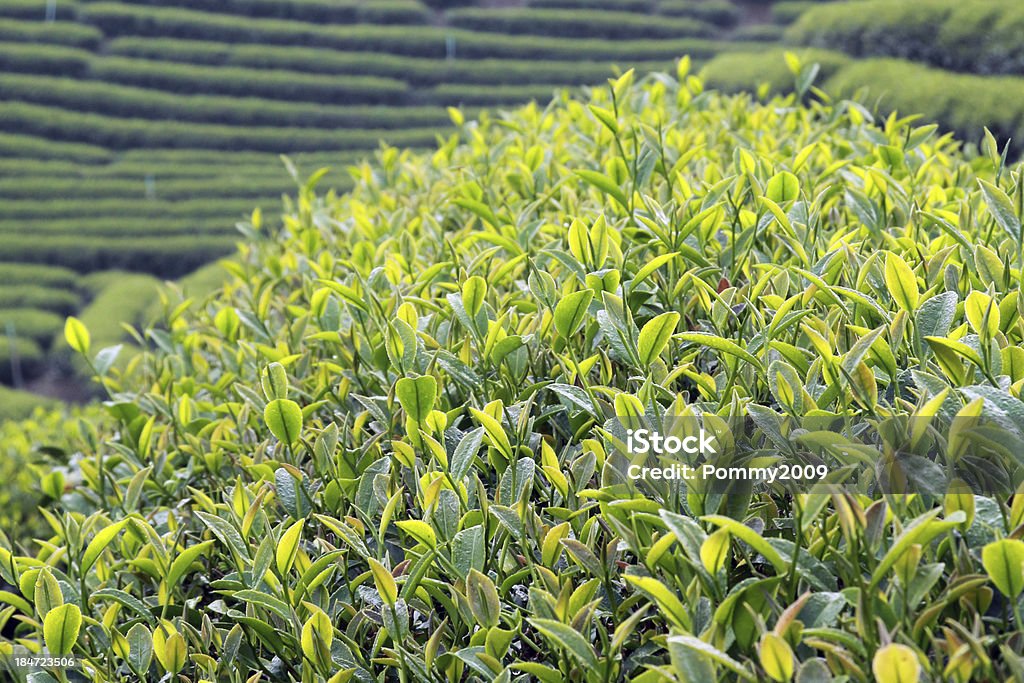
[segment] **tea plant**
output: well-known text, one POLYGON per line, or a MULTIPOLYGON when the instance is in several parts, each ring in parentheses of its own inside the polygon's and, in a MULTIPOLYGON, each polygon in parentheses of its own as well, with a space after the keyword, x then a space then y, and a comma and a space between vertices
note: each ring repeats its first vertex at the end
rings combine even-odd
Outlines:
MULTIPOLYGON (((93 680, 412 681, 1004 680, 1023 676, 1019 595, 1024 587, 1024 495, 870 494, 873 489, 791 494, 769 487, 740 487, 725 496, 684 481, 630 482, 620 473, 615 423, 687 414, 725 440, 734 420, 749 415, 773 460, 799 444, 870 463, 898 449, 927 470, 930 445, 954 464, 965 452, 1020 453, 1024 356, 1020 297, 1024 176, 990 140, 983 156, 966 158, 953 138, 895 116, 876 124, 860 104, 779 97, 765 103, 706 90, 681 61, 678 77, 625 75, 581 101, 570 96, 469 122, 452 110, 459 131, 427 154, 383 148, 376 163, 352 167, 352 193, 318 192, 319 171, 301 187, 279 229, 251 222, 225 288, 209 299, 168 302, 164 324, 140 338, 152 348, 119 371, 75 318, 66 326, 67 343, 92 362, 112 425, 88 429, 70 454, 78 479, 44 515, 49 536, 2 545, 0 619, 14 638, 0 647, 77 654, 93 680), (850 425, 912 417, 915 427, 868 444, 849 431, 842 445, 792 423, 797 418, 850 425), (970 428, 943 435, 931 419, 1000 420, 1004 444, 970 428)), ((806 92, 813 69, 789 60, 806 92)), ((1007 484, 1019 484, 1015 458, 1007 459, 1007 484)))

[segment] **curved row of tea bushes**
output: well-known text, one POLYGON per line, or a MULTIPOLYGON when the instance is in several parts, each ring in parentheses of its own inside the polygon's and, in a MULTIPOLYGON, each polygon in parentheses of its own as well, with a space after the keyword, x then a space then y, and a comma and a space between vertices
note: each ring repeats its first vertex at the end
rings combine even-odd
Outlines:
POLYGON ((202 93, 287 100, 330 103, 347 102, 358 104, 392 104, 402 102, 408 94, 409 88, 405 82, 394 79, 360 75, 340 77, 275 69, 271 70, 236 67, 209 67, 115 57, 99 57, 90 64, 90 76, 115 84, 133 85, 164 90, 171 93, 188 94, 202 93))
POLYGON ((104 163, 110 160, 112 156, 110 151, 95 145, 72 142, 57 141, 41 137, 0 132, 0 155, 6 158, 45 159, 66 161, 70 160, 86 164, 95 164, 104 163))
POLYGON ((911 2, 890 2, 886 0, 860 0, 853 2, 823 4, 806 12, 785 35, 789 41, 840 50, 856 56, 885 56, 923 62, 944 68, 978 74, 1024 74, 1024 43, 1019 39, 1024 32, 1024 5, 1014 0, 987 0, 983 2, 962 2, 958 0, 915 0, 911 2))
POLYGON ((602 10, 573 10, 514 8, 467 8, 447 12, 446 19, 452 26, 475 31, 500 33, 514 35, 521 34, 563 36, 567 38, 598 37, 613 39, 664 39, 707 35, 709 28, 705 23, 686 18, 667 18, 661 16, 602 10))
POLYGON ((65 21, 74 19, 79 5, 76 0, 59 0, 55 2, 48 0, 4 0, 0 5, 0 17, 8 17, 23 20, 41 20, 48 16, 47 10, 49 5, 53 5, 54 13, 52 18, 59 21, 65 21))
MULTIPOLYGON (((238 240, 236 235, 199 234, 147 237, 121 231, 115 237, 94 236, 85 241, 73 233, 65 232, 47 236, 45 240, 19 232, 4 236, 4 258, 30 264, 58 265, 85 273, 98 270, 122 269, 151 273, 162 278, 173 279, 187 274, 215 259, 232 252, 238 240)), ((140 220, 131 224, 138 229, 140 220)), ((225 223, 221 218, 216 225, 221 226, 225 223)))
POLYGON ((8 330, 12 330, 15 336, 32 340, 42 345, 48 345, 55 333, 63 327, 65 317, 52 311, 22 307, 0 308, 0 333, 6 338, 8 330))
POLYGON ((55 44, 88 49, 95 48, 103 38, 103 33, 96 27, 69 21, 65 21, 45 23, 41 21, 17 20, 0 17, 0 41, 55 44))
MULTIPOLYGON (((448 113, 442 108, 417 106, 360 105, 333 106, 300 101, 217 95, 188 95, 99 81, 14 74, 0 74, 0 100, 11 100, 107 115, 220 124, 245 127, 271 126, 321 128, 422 128, 430 126, 441 128, 449 123, 448 113)), ((332 94, 323 96, 328 100, 341 99, 332 94)))
POLYGON ((824 83, 827 92, 849 96, 859 93, 861 101, 876 106, 885 113, 896 111, 903 115, 919 114, 938 122, 964 139, 972 141, 981 140, 985 126, 1001 140, 1013 139, 1011 150, 1020 149, 1016 141, 1024 140, 1024 79, 1005 76, 979 76, 949 72, 906 61, 893 59, 853 60, 824 83))
POLYGON ((45 311, 49 311, 63 315, 69 315, 76 311, 81 303, 81 298, 76 291, 66 288, 58 288, 37 284, 13 284, 5 279, 0 287, 0 309, 21 308, 30 308, 45 311))
POLYGON ((284 191, 294 189, 294 185, 280 174, 262 177, 247 174, 221 177, 209 176, 198 178, 164 178, 154 175, 130 178, 106 177, 74 178, 48 178, 26 174, 13 177, 0 177, 0 195, 10 200, 29 199, 49 199, 58 195, 62 201, 103 197, 107 199, 140 199, 149 197, 162 200, 196 200, 204 198, 216 198, 231 197, 240 199, 249 197, 265 199, 279 197, 284 191))
POLYGON ((130 4, 166 7, 177 7, 251 17, 284 19, 316 23, 335 23, 420 24, 427 23, 431 17, 426 7, 417 0, 304 0, 127 0, 130 4))
MULTIPOLYGON (((613 64, 608 61, 543 61, 524 59, 489 59, 455 60, 428 58, 373 52, 347 52, 301 47, 219 43, 208 41, 133 38, 128 37, 111 40, 107 52, 119 56, 214 66, 237 66, 262 69, 272 68, 323 74, 356 73, 402 80, 419 87, 447 83, 495 85, 539 83, 557 85, 579 85, 599 82, 613 72, 613 64)), ((728 49, 729 44, 720 40, 690 39, 676 46, 695 59, 703 59, 728 49)), ((638 70, 652 71, 667 68, 669 60, 636 64, 638 70)))
POLYGON ((148 223, 157 218, 178 215, 187 219, 202 218, 215 218, 226 213, 249 214, 255 202, 250 198, 208 198, 167 201, 157 197, 150 199, 145 198, 131 199, 117 198, 86 201, 75 199, 57 199, 46 202, 35 200, 12 200, 5 202, 3 218, 13 230, 19 220, 66 218, 70 227, 74 219, 83 220, 123 216, 122 221, 129 222, 134 215, 137 224, 148 223))
POLYGON ((67 77, 85 75, 93 56, 91 52, 78 48, 55 45, 45 45, 33 43, 2 42, 0 46, 0 72, 21 72, 26 73, 59 75, 67 77))
POLYGON ((261 126, 240 127, 163 120, 156 125, 150 119, 113 117, 16 102, 0 103, 0 126, 21 130, 29 134, 54 140, 79 140, 85 137, 111 149, 150 147, 172 147, 234 150, 242 149, 278 152, 282 150, 307 151, 327 148, 340 150, 373 149, 383 140, 404 145, 419 146, 433 142, 439 131, 436 127, 412 129, 326 129, 261 126))

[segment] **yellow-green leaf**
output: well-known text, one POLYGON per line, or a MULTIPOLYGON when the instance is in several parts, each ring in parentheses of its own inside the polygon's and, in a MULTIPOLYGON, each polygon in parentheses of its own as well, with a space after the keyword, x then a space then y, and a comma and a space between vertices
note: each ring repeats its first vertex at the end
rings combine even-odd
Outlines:
POLYGON ((378 592, 384 602, 390 606, 394 606, 398 598, 398 589, 394 578, 390 572, 380 562, 373 558, 368 558, 374 582, 378 592))
POLYGON ((77 640, 82 621, 81 611, 77 605, 68 603, 55 608, 49 611, 44 619, 43 630, 44 639, 47 649, 51 655, 61 656, 70 654, 77 640))
POLYGON ((872 669, 877 683, 917 683, 920 675, 921 666, 915 651, 908 646, 896 643, 892 643, 881 648, 876 652, 872 661, 872 669))
POLYGON ((784 683, 793 677, 794 669, 794 655, 788 643, 780 636, 772 632, 767 632, 762 636, 758 649, 759 659, 762 667, 771 679, 780 683, 784 683))
POLYGON ((83 355, 89 353, 90 343, 90 335, 88 330, 84 324, 78 319, 74 317, 69 317, 66 321, 64 331, 65 339, 70 347, 75 351, 83 355))
POLYGON ((799 195, 799 182, 797 178, 793 173, 787 171, 783 171, 774 175, 768 182, 766 192, 767 197, 778 204, 782 204, 797 199, 799 195))
POLYGON ((638 340, 639 354, 641 363, 644 367, 651 365, 663 351, 675 330, 681 316, 675 312, 667 312, 657 316, 646 323, 640 332, 638 340))
POLYGON ((423 424, 433 408, 437 393, 437 383, 433 375, 425 375, 414 379, 406 377, 399 379, 395 386, 395 392, 400 404, 408 416, 419 424, 423 424))
POLYGON ((890 294, 900 307, 911 312, 916 309, 920 294, 916 278, 913 271, 903 258, 897 254, 890 252, 886 255, 885 268, 885 283, 890 294))
POLYGON ((264 409, 264 420, 271 433, 283 443, 291 445, 298 441, 302 430, 303 418, 301 409, 297 403, 288 399, 276 399, 269 402, 264 409))
POLYGON ((304 524, 304 520, 299 520, 290 526, 282 535, 278 543, 276 551, 276 564, 279 574, 283 577, 291 568, 297 555, 298 547, 304 524))
POLYGON ((982 563, 991 580, 1002 594, 1012 599, 1016 599, 1024 588, 1024 541, 1016 539, 1003 539, 986 545, 982 550, 982 563))

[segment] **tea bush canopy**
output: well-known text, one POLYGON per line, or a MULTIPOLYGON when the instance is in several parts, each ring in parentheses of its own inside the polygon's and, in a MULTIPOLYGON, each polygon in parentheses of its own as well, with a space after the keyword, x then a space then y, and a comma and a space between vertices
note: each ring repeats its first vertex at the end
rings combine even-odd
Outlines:
MULTIPOLYGON (((756 417, 756 434, 778 452, 791 443, 819 443, 788 419, 811 417, 847 424, 914 414, 997 418, 1021 430, 1021 170, 1005 167, 998 149, 966 157, 953 137, 896 116, 876 122, 861 105, 781 96, 765 101, 707 90, 682 60, 678 76, 623 77, 579 100, 563 92, 551 103, 465 121, 431 153, 389 148, 351 170, 353 190, 336 194, 315 173, 290 202, 280 225, 250 224, 225 286, 212 298, 183 300, 146 337, 150 350, 121 370, 95 345, 86 352, 108 396, 103 412, 66 425, 65 449, 45 451, 54 503, 42 512, 50 528, 35 541, 9 535, 0 549, 2 617, 19 646, 78 654, 94 680, 353 680, 609 681, 778 680, 1005 680, 1019 675, 1021 551, 1022 496, 867 495, 867 490, 789 496, 770 487, 739 487, 725 496, 681 480, 632 482, 622 472, 614 418, 657 423, 667 414, 688 415, 722 439, 737 416, 756 417)), ((924 461, 938 437, 927 425, 910 439, 844 443, 870 462, 897 447, 924 461)), ((938 445, 953 465, 964 449, 994 449, 991 441, 965 430, 938 445)), ((1011 458, 1006 478, 1020 480, 1011 458)))

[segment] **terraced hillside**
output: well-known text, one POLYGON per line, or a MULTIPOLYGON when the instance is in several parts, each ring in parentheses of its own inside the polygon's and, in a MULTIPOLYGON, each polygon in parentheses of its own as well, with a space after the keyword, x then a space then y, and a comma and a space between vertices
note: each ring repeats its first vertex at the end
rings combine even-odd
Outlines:
POLYGON ((277 155, 288 154, 304 172, 325 164, 335 168, 324 182, 343 190, 350 181, 343 166, 384 142, 410 147, 432 145, 450 124, 449 105, 472 109, 548 100, 557 87, 603 82, 619 63, 646 69, 669 67, 683 53, 702 60, 735 45, 731 41, 757 31, 737 25, 742 13, 727 0, 534 0, 528 3, 430 3, 411 0, 133 0, 118 2, 77 0, 2 0, 0 8, 0 262, 0 318, 0 380, 26 382, 55 361, 50 352, 63 315, 89 305, 107 278, 82 279, 84 274, 112 270, 136 271, 155 276, 146 286, 139 282, 113 306, 91 314, 107 340, 123 337, 121 322, 136 323, 150 309, 157 278, 177 278, 229 251, 237 235, 234 226, 258 208, 273 221, 280 195, 295 186, 277 155))

